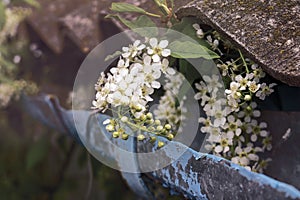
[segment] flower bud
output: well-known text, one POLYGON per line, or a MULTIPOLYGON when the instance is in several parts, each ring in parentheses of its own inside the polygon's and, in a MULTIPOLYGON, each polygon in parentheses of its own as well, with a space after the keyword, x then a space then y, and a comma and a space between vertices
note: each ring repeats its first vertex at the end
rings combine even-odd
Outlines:
POLYGON ((153 124, 154 122, 154 120, 152 119, 150 119, 146 122, 149 124, 153 124))
POLYGON ((156 127, 157 132, 158 131, 162 131, 163 130, 163 126, 160 125, 156 127))
POLYGON ((141 134, 137 136, 137 138, 140 142, 141 141, 145 139, 145 136, 141 134))
POLYGON ((165 129, 170 130, 171 129, 171 125, 169 124, 165 124, 164 128, 165 126, 165 129))
POLYGON ((135 104, 134 109, 138 112, 142 111, 142 106, 140 105, 136 105, 135 104))
POLYGON ((156 141, 156 137, 152 136, 150 138, 150 142, 152 142, 152 143, 156 141))
POLYGON ((247 106, 246 109, 248 112, 252 111, 252 107, 251 106, 247 106))
POLYGON ((146 115, 143 114, 139 117, 141 118, 139 119, 143 121, 146 120, 147 116, 146 118, 146 115))
POLYGON ((129 136, 128 134, 122 134, 122 138, 123 140, 127 140, 129 136))
POLYGON ((112 132, 110 131, 114 131, 115 127, 112 125, 110 124, 106 126, 106 130, 112 132))
POLYGON ((160 141, 158 141, 158 148, 160 148, 164 146, 165 145, 164 142, 160 141))
POLYGON ((174 135, 172 134, 168 134, 167 137, 170 141, 171 140, 174 138, 174 135))
POLYGON ((252 99, 251 95, 245 95, 244 100, 246 101, 250 101, 252 99))
POLYGON ((161 124, 160 120, 156 120, 153 122, 157 125, 160 125, 161 124))
POLYGON ((146 114, 147 119, 151 120, 153 118, 153 114, 149 112, 146 114))
POLYGON ((113 131, 113 136, 114 138, 118 138, 120 135, 120 133, 116 131, 114 133, 113 131))

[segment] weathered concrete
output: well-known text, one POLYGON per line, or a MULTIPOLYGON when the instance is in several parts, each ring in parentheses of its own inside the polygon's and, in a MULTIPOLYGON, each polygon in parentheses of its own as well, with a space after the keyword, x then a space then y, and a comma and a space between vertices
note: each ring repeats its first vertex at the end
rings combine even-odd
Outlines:
POLYGON ((277 79, 290 85, 296 86, 300 86, 300 4, 299 0, 291 0, 287 1, 277 0, 271 0, 267 1, 263 0, 216 0, 212 1, 202 0, 196 0, 187 5, 181 7, 176 11, 179 18, 187 16, 193 16, 197 17, 204 23, 210 25, 239 48, 248 56, 262 66, 265 71, 277 79))
POLYGON ((266 174, 271 176, 281 181, 291 184, 299 189, 300 189, 300 147, 299 143, 300 139, 300 112, 291 112, 269 111, 264 111, 261 116, 262 120, 269 124, 268 129, 272 136, 272 144, 273 148, 270 157, 273 159, 266 171, 266 174))
POLYGON ((90 0, 71 0, 73 1, 65 0, 44 0, 40 1, 40 8, 35 10, 29 17, 27 20, 28 24, 34 29, 39 36, 53 51, 57 53, 61 53, 63 49, 63 35, 61 32, 61 27, 59 21, 60 18, 65 16, 81 6, 85 4, 90 2, 90 0))
MULTIPOLYGON (((207 154, 200 153, 193 150, 178 142, 168 141, 163 138, 159 138, 168 145, 168 148, 161 148, 166 160, 171 159, 178 152, 186 151, 181 156, 169 165, 161 169, 145 174, 151 179, 157 180, 164 186, 170 188, 171 192, 180 193, 189 199, 273 199, 300 199, 300 191, 291 186, 268 177, 264 175, 251 172, 242 167, 232 163, 222 158, 207 154)), ((103 122, 109 116, 98 114, 91 115, 90 111, 68 111, 60 107, 57 100, 48 95, 32 98, 27 98, 25 102, 25 106, 32 115, 49 125, 67 133, 76 139, 84 139, 83 143, 90 142, 93 144, 89 150, 95 156, 105 157, 113 162, 117 162, 122 170, 122 166, 135 164, 140 166, 133 167, 143 167, 138 160, 133 159, 130 163, 124 162, 124 156, 122 161, 116 159, 114 150, 108 146, 112 143, 132 152, 132 143, 128 144, 129 141, 110 139, 111 134, 106 131, 103 122), (76 126, 73 118, 74 112, 81 112, 82 116, 82 121, 77 121, 76 126), (49 118, 46 116, 54 116, 49 118), (81 134, 80 138, 77 134, 81 134), (77 129, 81 127, 82 130, 77 129)), ((139 173, 131 175, 127 173, 125 177, 130 187, 139 194, 143 191, 144 196, 149 192, 148 188, 139 173)), ((139 153, 146 152, 153 152, 157 150, 157 146, 154 146, 148 142, 140 142, 135 151, 139 153)), ((280 168, 281 163, 279 161, 277 168, 280 168)), ((147 197, 151 198, 151 193, 147 197)), ((155 165, 155 160, 152 161, 155 165)), ((287 115, 283 114, 283 117, 287 115)), ((297 151, 293 153, 297 154, 297 151)))
MULTIPOLYGON (((270 178, 264 175, 251 172, 222 158, 213 155, 196 152, 191 149, 187 149, 187 151, 177 160, 168 166, 148 174, 152 178, 157 179, 172 190, 179 192, 189 199, 195 199, 199 200, 206 199, 256 199, 260 200, 271 199, 300 199, 299 192, 294 188, 270 178)), ((156 151, 158 149, 149 143, 140 143, 138 150, 140 152, 156 151)), ((174 142, 169 142, 168 145, 174 146, 175 151, 182 148, 186 148, 182 144, 174 142)), ((166 152, 166 158, 171 155, 170 152, 166 152)), ((169 147, 168 149, 174 149, 169 147)))
POLYGON ((64 31, 66 35, 70 37, 75 44, 79 47, 82 52, 86 53, 93 49, 100 41, 101 37, 101 33, 99 30, 99 26, 98 15, 92 12, 91 13, 91 8, 88 4, 76 10, 62 18, 61 21, 62 25, 66 28, 64 31))
MULTIPOLYGON (((112 1, 102 0, 40 0, 40 8, 34 10, 33 14, 27 19, 28 24, 33 28, 38 35, 46 44, 52 50, 57 53, 62 53, 64 46, 64 37, 67 36, 77 45, 82 52, 87 53, 106 37, 104 35, 111 31, 111 27, 107 27, 108 24, 101 26, 101 21, 109 21, 102 18, 111 12, 109 8, 110 8, 112 1)), ((157 13, 157 8, 153 1, 141 0, 116 0, 112 2, 125 2, 134 4, 141 7, 150 12, 157 13)), ((191 0, 183 0, 181 1, 175 1, 175 8, 177 9, 191 0)), ((113 22, 121 31, 126 29, 126 27, 114 19, 113 22)), ((128 18, 134 18, 132 14, 123 13, 122 15, 128 18)), ((160 26, 160 21, 157 19, 158 26, 160 26)))

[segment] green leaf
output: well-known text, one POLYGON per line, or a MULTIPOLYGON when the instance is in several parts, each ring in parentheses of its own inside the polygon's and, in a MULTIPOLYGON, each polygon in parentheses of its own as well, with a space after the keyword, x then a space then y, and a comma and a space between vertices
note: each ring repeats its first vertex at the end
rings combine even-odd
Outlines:
POLYGON ((216 53, 201 45, 195 42, 187 41, 173 41, 169 46, 169 47, 171 50, 171 56, 175 57, 176 58, 201 58, 210 59, 219 58, 219 57, 216 53))
POLYGON ((30 148, 27 154, 26 161, 26 169, 31 169, 41 162, 45 157, 47 154, 48 149, 48 145, 47 140, 43 138, 44 139, 41 139, 37 142, 30 148))
POLYGON ((2 2, 1 0, 0 3, 0 32, 2 30, 5 24, 6 20, 5 7, 3 3, 2 2))
POLYGON ((143 15, 137 18, 136 20, 132 21, 127 20, 123 18, 118 15, 109 15, 105 17, 108 18, 116 18, 129 28, 133 30, 135 32, 139 34, 144 37, 153 37, 158 35, 158 30, 155 23, 148 17, 143 15), (153 27, 151 28, 148 27, 153 27))
POLYGON ((184 59, 179 59, 179 70, 191 84, 197 79, 201 77, 201 76, 195 67, 186 60, 184 59))
POLYGON ((174 33, 172 30, 178 31, 179 32, 195 40, 203 46, 209 47, 209 45, 205 40, 198 38, 196 34, 196 30, 193 28, 193 24, 198 23, 198 21, 196 18, 188 17, 184 17, 180 22, 176 24, 171 27, 171 31, 168 31, 166 35, 174 33))
POLYGON ((39 2, 35 0, 22 0, 29 5, 34 7, 39 8, 40 6, 39 2))
POLYGON ((106 55, 105 61, 107 61, 113 59, 122 54, 122 52, 121 51, 117 51, 112 54, 107 56, 106 55))
POLYGON ((134 12, 138 13, 147 14, 147 12, 143 9, 132 4, 126 3, 112 3, 111 9, 112 11, 121 12, 134 12))

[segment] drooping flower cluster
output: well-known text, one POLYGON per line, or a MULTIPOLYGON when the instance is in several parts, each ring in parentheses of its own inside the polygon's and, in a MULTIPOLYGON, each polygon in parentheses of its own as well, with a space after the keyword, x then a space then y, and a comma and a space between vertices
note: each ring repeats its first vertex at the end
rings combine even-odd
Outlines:
MULTIPOLYGON (((213 75, 211 77, 207 76, 203 76, 201 81, 195 85, 198 92, 195 96, 195 99, 200 101, 206 116, 199 118, 199 123, 202 123, 201 131, 208 134, 207 143, 206 148, 215 154, 226 158, 237 164, 245 167, 250 170, 262 172, 266 165, 269 159, 265 159, 261 156, 263 152, 271 150, 271 137, 266 129, 268 125, 264 122, 259 122, 257 118, 261 115, 257 105, 254 101, 257 98, 263 100, 274 91, 273 88, 276 84, 271 84, 261 83, 261 80, 265 75, 262 69, 248 59, 244 59, 243 55, 239 52, 239 59, 227 61, 216 60, 221 76, 213 75)), ((208 44, 216 51, 223 55, 218 48, 219 42, 210 35, 206 37, 208 44)), ((198 34, 200 27, 194 25, 196 28, 198 34)))
POLYGON ((182 99, 178 99, 179 97, 180 88, 182 85, 184 80, 185 80, 184 76, 180 73, 176 73, 178 74, 172 76, 168 75, 166 75, 166 82, 164 86, 165 93, 164 94, 159 100, 159 104, 156 110, 154 110, 154 114, 156 118, 162 121, 164 121, 171 125, 174 132, 181 133, 182 131, 182 126, 184 121, 186 117, 185 115, 187 111, 185 107, 184 106, 184 101, 186 100, 186 96, 183 96, 182 99), (178 106, 177 104, 178 101, 178 106))
MULTIPOLYGON (((264 122, 259 122, 256 118, 260 117, 260 112, 257 108, 257 104, 253 101, 245 100, 243 92, 240 88, 244 86, 238 85, 234 92, 236 93, 240 92, 241 95, 232 96, 234 95, 231 87, 225 90, 225 97, 219 97, 218 94, 219 89, 221 90, 222 86, 213 84, 212 80, 218 81, 219 77, 213 74, 213 78, 204 75, 203 79, 207 82, 202 81, 198 84, 195 85, 199 92, 195 95, 195 99, 200 100, 206 115, 206 117, 200 117, 198 122, 202 124, 201 132, 209 134, 207 141, 208 143, 205 147, 210 150, 215 154, 232 160, 234 162, 254 171, 259 171, 263 170, 262 165, 266 161, 259 157, 259 154, 265 151, 271 149, 270 138, 269 134, 266 129, 268 125, 264 122)), ((232 86, 235 82, 233 81, 229 84, 232 86)))
MULTIPOLYGON (((118 137, 120 136, 124 139, 128 139, 128 133, 125 133, 122 124, 125 124, 140 134, 136 137, 140 140, 147 138, 142 131, 159 135, 164 136, 170 139, 174 137, 170 130, 171 130, 171 125, 167 123, 163 125, 158 119, 154 120, 152 113, 147 111, 147 104, 153 100, 151 96, 155 90, 161 88, 161 83, 157 80, 162 77, 162 73, 166 76, 172 76, 175 74, 175 70, 169 66, 169 62, 167 58, 171 52, 167 47, 168 45, 168 40, 161 40, 160 42, 155 38, 151 38, 144 44, 139 40, 136 41, 131 45, 122 48, 122 54, 116 67, 112 67, 107 74, 102 73, 95 87, 96 91, 96 98, 93 102, 93 108, 103 112, 110 108, 119 108, 117 112, 118 117, 105 123, 108 131, 112 132, 114 137, 118 137)), ((158 142, 158 146, 163 146, 162 142, 158 142)), ((155 137, 150 140, 155 141, 155 137)))

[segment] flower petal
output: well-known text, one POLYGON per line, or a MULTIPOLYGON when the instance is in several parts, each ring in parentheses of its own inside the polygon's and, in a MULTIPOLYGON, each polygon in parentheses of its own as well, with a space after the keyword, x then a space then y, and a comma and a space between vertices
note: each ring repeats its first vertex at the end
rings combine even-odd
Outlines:
POLYGON ((162 86, 161 85, 158 81, 153 81, 151 84, 152 87, 156 89, 158 89, 162 86))
POLYGON ((161 48, 166 48, 168 45, 168 41, 166 40, 161 40, 158 46, 161 48))
POLYGON ((153 62, 160 62, 160 56, 159 56, 156 54, 155 53, 152 57, 153 62))
POLYGON ((152 47, 156 47, 158 43, 157 39, 155 38, 151 38, 149 41, 150 46, 152 47))
POLYGON ((169 49, 164 49, 161 53, 161 54, 163 57, 167 57, 171 55, 171 50, 169 49))

